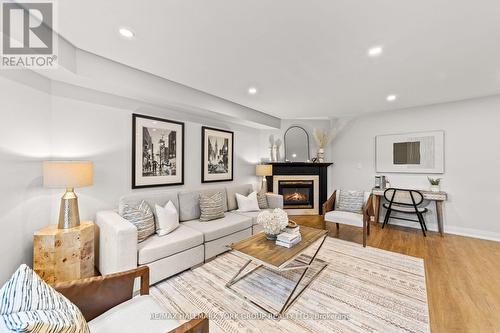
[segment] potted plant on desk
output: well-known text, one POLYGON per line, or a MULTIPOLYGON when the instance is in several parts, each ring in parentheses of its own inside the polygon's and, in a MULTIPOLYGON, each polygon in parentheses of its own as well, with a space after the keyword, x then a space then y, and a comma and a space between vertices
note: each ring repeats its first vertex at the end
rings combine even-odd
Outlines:
POLYGON ((431 186, 430 187, 430 191, 435 192, 440 192, 440 184, 441 178, 432 178, 428 177, 429 182, 431 186))

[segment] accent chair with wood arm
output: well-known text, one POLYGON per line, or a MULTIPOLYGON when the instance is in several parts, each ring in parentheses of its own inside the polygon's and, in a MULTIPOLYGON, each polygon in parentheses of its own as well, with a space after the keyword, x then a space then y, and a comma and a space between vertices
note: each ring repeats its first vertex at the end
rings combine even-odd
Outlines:
POLYGON ((338 233, 340 228, 340 224, 349 225, 363 228, 363 246, 366 247, 366 241, 367 237, 370 233, 370 219, 374 214, 373 209, 372 196, 370 192, 364 192, 364 204, 360 213, 336 210, 336 204, 340 191, 334 191, 330 197, 323 205, 323 214, 326 228, 331 234, 333 231, 333 225, 336 224, 336 232, 338 233))
POLYGON ((159 333, 209 333, 208 319, 202 314, 183 324, 172 315, 168 314, 149 293, 149 269, 146 265, 132 270, 96 277, 55 284, 53 287, 67 298, 79 308, 88 323, 91 333, 134 333, 138 332, 159 333), (134 281, 136 277, 141 279, 140 296, 133 297, 134 281))

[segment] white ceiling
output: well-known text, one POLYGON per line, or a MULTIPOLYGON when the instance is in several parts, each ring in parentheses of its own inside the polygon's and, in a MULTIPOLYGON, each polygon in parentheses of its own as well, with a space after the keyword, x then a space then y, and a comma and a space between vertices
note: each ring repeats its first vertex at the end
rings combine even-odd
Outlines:
POLYGON ((500 0, 282 0, 146 0, 68 0, 58 2, 59 32, 76 46, 122 63, 282 118, 332 117, 436 103, 500 93, 500 0), (385 53, 376 58, 367 57, 367 49, 382 44, 385 53), (134 31, 136 37, 129 41, 117 34, 120 27, 127 27, 134 31), (246 91, 251 85, 258 88, 258 95, 249 95, 246 91), (384 99, 391 93, 399 96, 392 104, 384 99))

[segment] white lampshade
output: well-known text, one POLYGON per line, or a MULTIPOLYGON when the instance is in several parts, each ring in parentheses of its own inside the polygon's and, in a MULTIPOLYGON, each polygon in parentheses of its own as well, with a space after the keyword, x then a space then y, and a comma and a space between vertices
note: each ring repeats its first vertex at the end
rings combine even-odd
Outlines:
POLYGON ((256 175, 259 176, 272 176, 272 165, 256 165, 256 175))
POLYGON ((90 161, 45 161, 43 164, 43 183, 45 187, 58 188, 69 188, 91 186, 93 183, 93 163, 90 161))

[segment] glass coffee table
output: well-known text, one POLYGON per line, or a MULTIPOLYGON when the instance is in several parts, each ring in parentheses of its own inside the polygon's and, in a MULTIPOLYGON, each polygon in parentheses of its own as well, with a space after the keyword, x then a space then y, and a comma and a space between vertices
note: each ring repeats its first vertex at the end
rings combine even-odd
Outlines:
POLYGON ((282 247, 275 244, 275 241, 267 240, 265 233, 261 232, 246 239, 237 242, 230 245, 233 254, 241 258, 246 259, 246 262, 230 280, 225 286, 240 294, 235 289, 231 288, 234 284, 250 275, 259 269, 265 268, 278 273, 299 270, 304 270, 300 273, 298 281, 294 284, 290 293, 286 296, 286 300, 279 311, 274 311, 254 299, 250 296, 240 295, 260 308, 271 314, 276 318, 281 317, 297 299, 310 285, 323 270, 327 267, 327 263, 316 259, 317 255, 325 242, 327 235, 327 231, 303 226, 300 229, 302 240, 291 248, 282 247), (312 256, 306 256, 302 254, 318 242, 318 246, 312 256), (305 280, 306 275, 313 265, 315 263, 317 270, 309 277, 305 280), (251 263, 257 266, 245 272, 244 271, 251 263), (299 286, 304 279, 304 284, 300 289, 299 286))

